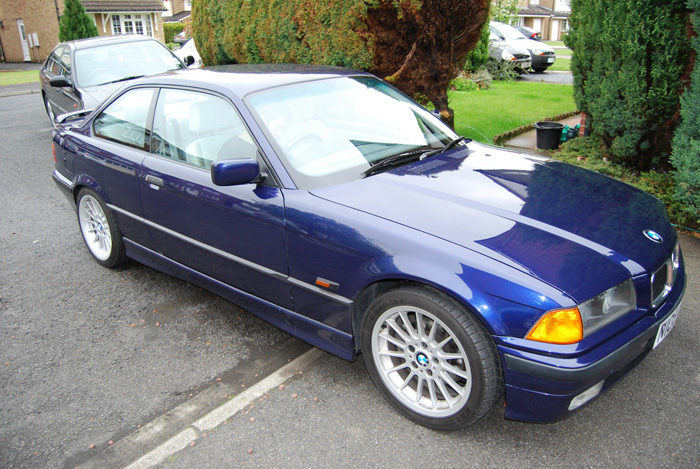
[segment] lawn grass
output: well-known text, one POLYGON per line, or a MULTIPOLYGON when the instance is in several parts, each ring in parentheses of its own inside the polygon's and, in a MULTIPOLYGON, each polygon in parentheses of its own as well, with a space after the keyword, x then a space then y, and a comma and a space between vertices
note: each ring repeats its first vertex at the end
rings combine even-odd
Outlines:
POLYGON ((550 66, 547 70, 554 71, 571 71, 571 58, 565 58, 557 57, 555 63, 550 66))
POLYGON ((552 46, 562 47, 566 47, 565 43, 562 41, 544 41, 545 44, 552 46))
POLYGON ((5 85, 28 83, 35 82, 39 82, 39 70, 31 70, 29 71, 0 71, 0 86, 5 85))
POLYGON ((493 82, 490 89, 475 91, 453 91, 449 93, 450 106, 455 112, 455 130, 461 135, 482 143, 491 143, 495 136, 524 125, 531 124, 543 119, 577 110, 573 98, 573 87, 569 85, 513 81, 511 82, 493 82))

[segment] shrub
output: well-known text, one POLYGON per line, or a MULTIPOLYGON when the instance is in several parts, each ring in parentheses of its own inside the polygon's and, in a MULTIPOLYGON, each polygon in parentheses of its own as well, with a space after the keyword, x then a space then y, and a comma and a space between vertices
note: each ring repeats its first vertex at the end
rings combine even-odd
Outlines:
POLYGON ((486 0, 228 0, 200 0, 193 3, 192 28, 198 50, 205 64, 278 62, 333 65, 363 69, 385 78, 411 96, 422 94, 431 101, 444 121, 452 126, 454 113, 448 106, 447 91, 449 84, 462 69, 467 54, 478 41, 491 4, 486 0))
POLYGON ((489 59, 484 68, 495 81, 512 81, 519 77, 520 75, 515 66, 512 62, 501 60, 489 59))
POLYGON ((176 22, 174 23, 164 23, 163 25, 164 39, 166 43, 174 43, 174 36, 182 32, 185 26, 182 22, 176 22))
POLYGON ((468 78, 461 76, 459 76, 453 80, 450 87, 451 91, 475 91, 479 89, 479 85, 475 82, 468 78))
MULTIPOLYGON (((700 55, 700 40, 696 36, 692 42, 696 58, 695 66, 691 75, 690 86, 681 99, 681 122, 675 134, 673 141, 672 163, 676 170, 675 177, 677 184, 675 199, 683 208, 686 214, 695 222, 696 226, 700 224, 700 128, 698 124, 700 120, 700 68, 697 64, 697 59, 700 55)), ((700 0, 690 0, 689 5, 693 8, 692 21, 695 31, 700 33, 700 0)))
POLYGON ((479 41, 471 52, 467 56, 464 67, 464 70, 469 73, 474 73, 483 68, 489 59, 489 42, 490 32, 488 21, 484 23, 479 41))
POLYGON ((647 170, 667 164, 670 153, 671 136, 675 125, 682 79, 688 65, 688 45, 686 0, 572 0, 571 30, 565 39, 566 45, 574 51, 571 67, 574 77, 574 96, 579 109, 587 113, 594 134, 602 140, 615 161, 640 170, 647 170))

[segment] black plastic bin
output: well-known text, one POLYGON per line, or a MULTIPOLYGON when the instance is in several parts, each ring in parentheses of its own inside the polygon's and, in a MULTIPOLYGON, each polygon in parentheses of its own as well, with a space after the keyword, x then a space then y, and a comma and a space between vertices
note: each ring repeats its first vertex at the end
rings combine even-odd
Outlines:
POLYGON ((543 150, 556 150, 559 146, 561 137, 564 126, 563 124, 557 122, 543 121, 535 123, 537 148, 543 150))

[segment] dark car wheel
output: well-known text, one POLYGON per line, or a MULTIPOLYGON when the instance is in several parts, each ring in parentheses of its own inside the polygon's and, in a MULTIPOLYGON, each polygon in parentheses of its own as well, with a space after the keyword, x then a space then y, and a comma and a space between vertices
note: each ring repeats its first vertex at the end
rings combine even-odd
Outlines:
POLYGON ((54 126, 56 121, 56 117, 47 97, 44 97, 45 107, 48 116, 52 125, 53 126, 54 126))
POLYGON ((84 240, 95 261, 108 268, 117 267, 125 261, 125 248, 122 237, 113 215, 106 207, 101 199, 93 190, 85 188, 80 191, 77 202, 79 226, 84 240))
POLYGON ((503 393, 503 381, 500 361, 495 345, 488 332, 476 317, 459 303, 435 290, 420 286, 403 286, 389 291, 376 299, 369 307, 362 323, 362 347, 365 364, 373 381, 383 395, 396 409, 415 422, 437 430, 454 430, 470 425, 485 415, 503 393))
POLYGON ((535 68, 533 67, 534 72, 537 73, 542 73, 546 71, 547 69, 547 67, 543 68, 535 68))

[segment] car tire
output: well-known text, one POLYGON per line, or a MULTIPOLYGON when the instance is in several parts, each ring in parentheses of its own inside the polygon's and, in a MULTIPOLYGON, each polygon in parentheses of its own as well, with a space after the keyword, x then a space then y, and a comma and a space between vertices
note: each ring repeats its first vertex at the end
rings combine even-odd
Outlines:
POLYGON ((113 268, 123 264, 126 258, 125 249, 121 233, 112 214, 95 191, 84 187, 79 193, 77 200, 77 207, 79 227, 84 241, 94 259, 104 267, 113 268))
POLYGON ((57 125, 56 124, 56 117, 54 112, 49 102, 48 97, 44 97, 45 108, 51 124, 53 126, 57 125))
POLYGON ((363 358, 371 378, 381 393, 398 411, 417 423, 436 430, 455 430, 473 424, 487 413, 502 395, 504 386, 501 365, 495 343, 481 322, 461 304, 436 290, 423 286, 401 286, 385 293, 371 303, 362 321, 362 346, 363 358))
POLYGON ((548 69, 546 68, 533 68, 534 72, 537 73, 543 73, 548 69))

